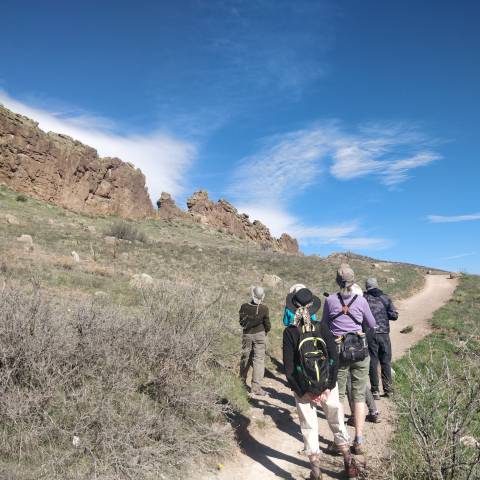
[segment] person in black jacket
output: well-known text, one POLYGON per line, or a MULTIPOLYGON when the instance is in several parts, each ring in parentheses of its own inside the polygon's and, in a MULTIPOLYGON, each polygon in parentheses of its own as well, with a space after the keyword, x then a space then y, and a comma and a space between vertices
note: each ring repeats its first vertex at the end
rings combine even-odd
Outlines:
POLYGON ((295 315, 294 323, 286 327, 283 334, 283 361, 285 373, 288 383, 294 394, 306 453, 309 457, 311 468, 310 480, 321 480, 319 437, 317 411, 317 406, 322 408, 334 437, 335 444, 344 457, 345 471, 347 478, 356 478, 358 470, 350 452, 349 444, 350 440, 344 421, 343 409, 340 403, 337 383, 338 363, 338 354, 335 340, 326 323, 312 322, 311 317, 320 309, 320 299, 312 294, 309 289, 304 288, 294 293, 290 293, 287 297, 287 306, 295 315), (306 381, 299 368, 301 361, 299 355, 300 330, 305 323, 305 314, 319 337, 325 342, 328 354, 329 365, 328 378, 325 389, 321 392, 314 390, 311 385, 306 381))
POLYGON ((261 384, 264 378, 266 345, 266 337, 271 328, 269 317, 269 309, 263 302, 265 295, 264 289, 261 286, 251 287, 251 301, 242 305, 239 312, 239 320, 240 324, 243 329, 242 346, 242 352, 240 364, 240 376, 245 385, 250 366, 253 366, 251 393, 252 396, 268 396, 268 393, 262 388, 261 384))
POLYGON ((377 279, 372 277, 366 280, 366 292, 364 296, 368 303, 376 321, 377 325, 374 331, 368 332, 368 342, 370 357, 370 367, 369 374, 372 394, 376 400, 380 399, 378 369, 378 364, 380 361, 382 382, 384 394, 388 397, 393 394, 391 366, 392 353, 390 335, 390 321, 398 320, 398 314, 389 296, 379 289, 377 279))

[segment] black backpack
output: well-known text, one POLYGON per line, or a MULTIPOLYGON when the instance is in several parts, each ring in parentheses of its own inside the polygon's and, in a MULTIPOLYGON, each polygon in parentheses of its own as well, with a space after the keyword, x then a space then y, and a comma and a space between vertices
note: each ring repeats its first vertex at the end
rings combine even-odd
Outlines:
POLYGON ((329 383, 329 371, 330 361, 326 344, 318 330, 321 325, 310 322, 308 326, 304 324, 298 326, 300 334, 300 338, 298 346, 299 365, 297 365, 297 371, 306 390, 313 393, 321 393, 326 389, 329 383))

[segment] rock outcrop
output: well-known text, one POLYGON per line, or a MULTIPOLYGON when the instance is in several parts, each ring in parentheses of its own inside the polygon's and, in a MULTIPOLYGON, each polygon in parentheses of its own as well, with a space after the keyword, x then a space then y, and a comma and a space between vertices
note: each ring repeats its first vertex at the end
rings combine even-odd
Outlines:
POLYGON ((185 212, 180 209, 176 204, 169 193, 162 192, 160 197, 157 203, 158 210, 157 211, 157 216, 162 219, 174 219, 187 218, 188 216, 185 212))
POLYGON ((50 132, 44 133, 34 121, 12 112, 0 105, 0 181, 12 188, 38 199, 48 201, 72 210, 95 214, 114 214, 129 218, 142 218, 153 215, 154 211, 146 188, 144 174, 132 165, 117 158, 100 158, 95 150, 67 136, 50 132))
POLYGON ((267 227, 258 220, 251 222, 248 215, 244 213, 239 213, 236 208, 224 199, 214 202, 210 200, 206 191, 201 190, 194 193, 187 201, 188 212, 198 221, 203 224, 223 230, 240 238, 250 240, 260 245, 264 248, 291 253, 298 253, 299 250, 297 241, 285 233, 278 239, 274 238, 267 227))

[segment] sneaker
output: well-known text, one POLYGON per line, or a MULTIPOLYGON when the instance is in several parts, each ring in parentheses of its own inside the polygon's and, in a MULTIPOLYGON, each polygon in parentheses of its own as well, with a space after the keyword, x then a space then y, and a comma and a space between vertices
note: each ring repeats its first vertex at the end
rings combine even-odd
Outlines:
POLYGON ((394 393, 393 391, 385 391, 384 393, 384 397, 388 398, 392 398, 394 393))
POLYGON ((359 471, 355 461, 352 457, 349 459, 344 461, 345 474, 346 478, 351 479, 355 479, 359 476, 359 471))
POLYGON ((377 391, 373 392, 372 393, 374 400, 380 400, 381 396, 380 398, 380 393, 377 391))
POLYGON ((354 424, 354 417, 353 415, 349 417, 346 423, 348 426, 352 426, 353 428, 354 424))
POLYGON ((370 412, 366 417, 366 421, 372 423, 380 423, 381 421, 381 419, 379 417, 379 412, 378 412, 370 414, 370 412))
POLYGON ((354 442, 352 446, 352 451, 354 455, 365 455, 365 448, 363 444, 364 443, 360 443, 354 442))

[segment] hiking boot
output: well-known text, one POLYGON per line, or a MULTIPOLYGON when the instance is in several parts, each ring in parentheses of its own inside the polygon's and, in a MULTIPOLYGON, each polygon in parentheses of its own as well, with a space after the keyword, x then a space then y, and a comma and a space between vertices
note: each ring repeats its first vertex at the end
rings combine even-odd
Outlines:
POLYGON ((350 416, 346 423, 348 426, 352 426, 353 428, 354 424, 354 416, 352 416, 354 415, 350 416))
POLYGON ((359 470, 354 459, 350 457, 349 459, 345 459, 344 463, 345 473, 346 478, 351 479, 355 479, 357 478, 359 474, 359 470))
POLYGON ((384 397, 388 398, 392 398, 394 393, 393 391, 385 391, 384 393, 384 397))
POLYGON ((369 413, 366 417, 366 421, 372 423, 380 423, 381 421, 381 419, 379 417, 379 412, 374 412, 376 413, 369 413))
POLYGON ((363 444, 364 443, 360 443, 354 442, 352 446, 352 451, 354 455, 365 455, 365 448, 363 444))
POLYGON ((341 453, 338 447, 334 442, 335 441, 332 441, 328 443, 328 444, 324 451, 326 452, 324 453, 331 455, 335 455, 337 456, 341 454, 341 453))
POLYGON ((380 400, 381 396, 380 398, 380 393, 377 391, 373 392, 372 391, 372 395, 374 399, 375 400, 380 400))
POLYGON ((309 458, 311 470, 309 479, 312 480, 322 480, 323 476, 320 467, 320 458, 319 454, 314 454, 309 456, 309 458))

